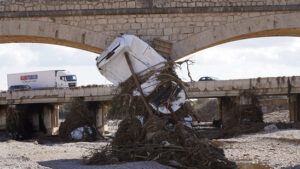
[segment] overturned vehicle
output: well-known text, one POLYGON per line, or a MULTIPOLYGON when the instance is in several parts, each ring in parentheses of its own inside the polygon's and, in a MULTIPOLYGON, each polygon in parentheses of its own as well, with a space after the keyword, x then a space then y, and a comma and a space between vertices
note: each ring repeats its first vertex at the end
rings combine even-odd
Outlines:
MULTIPOLYGON (((171 68, 170 63, 145 42, 133 35, 123 35, 116 38, 108 48, 97 59, 97 66, 101 74, 114 84, 118 85, 128 80, 132 76, 134 77, 134 81, 137 89, 132 92, 132 96, 140 96, 147 101, 143 104, 148 104, 157 112, 165 114, 170 114, 177 111, 185 101, 186 95, 182 83, 178 78, 167 71, 171 68)), ((150 111, 148 107, 148 113, 150 111)))

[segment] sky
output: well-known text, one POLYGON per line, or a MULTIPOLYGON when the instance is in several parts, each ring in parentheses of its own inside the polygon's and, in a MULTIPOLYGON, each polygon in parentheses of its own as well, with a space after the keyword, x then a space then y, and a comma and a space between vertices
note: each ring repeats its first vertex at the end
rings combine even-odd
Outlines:
MULTIPOLYGON (((300 38, 290 37, 270 37, 268 38, 257 38, 237 41, 224 44, 209 48, 198 52, 184 58, 182 60, 188 59, 194 62, 190 67, 190 71, 193 79, 197 81, 201 76, 212 76, 222 80, 264 77, 287 76, 300 75, 300 60, 298 55, 300 54, 300 38)), ((7 90, 7 73, 13 73, 28 72, 46 70, 62 69, 67 70, 77 75, 78 83, 79 86, 93 84, 111 84, 98 72, 95 61, 97 54, 73 48, 61 46, 44 44, 24 43, 11 43, 9 44, 0 44, 0 90, 7 90)), ((186 65, 182 65, 182 69, 177 69, 178 74, 184 81, 189 81, 186 69, 186 65)))

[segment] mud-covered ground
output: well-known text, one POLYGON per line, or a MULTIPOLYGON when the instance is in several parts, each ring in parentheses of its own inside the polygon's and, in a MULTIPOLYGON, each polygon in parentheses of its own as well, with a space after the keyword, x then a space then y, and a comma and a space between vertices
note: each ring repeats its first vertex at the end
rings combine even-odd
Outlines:
MULTIPOLYGON (((235 161, 238 163, 251 163, 260 164, 266 168, 300 169, 300 130, 292 129, 280 130, 265 131, 253 134, 239 136, 234 138, 213 140, 212 142, 220 147, 224 149, 226 157, 230 160, 235 161)), ((258 166, 253 168, 259 168, 258 166)))
MULTIPOLYGON (((34 140, 20 141, 8 140, 6 136, 0 132, 0 169, 10 169, 17 168, 21 169, 26 168, 37 169, 35 168, 74 169, 158 169, 171 169, 171 167, 164 166, 155 162, 142 162, 100 166, 88 166, 83 164, 82 160, 82 156, 87 155, 88 150, 101 146, 105 146, 108 142, 101 141, 95 142, 88 142, 66 143, 49 140, 34 140)), ((237 162, 242 169, 264 169, 273 168, 296 169, 300 169, 300 130, 294 129, 287 129, 281 130, 272 128, 267 131, 264 131, 252 134, 238 136, 233 138, 212 140, 211 142, 217 146, 224 149, 225 154, 228 159, 237 162)), ((278 122, 278 119, 286 119, 288 112, 284 111, 278 111, 280 112, 267 114, 268 115, 263 118, 269 122, 278 122)))
MULTIPOLYGON (((65 169, 69 168, 82 169, 106 169, 110 168, 117 169, 141 169, 139 168, 149 169, 172 168, 161 165, 155 162, 140 162, 115 165, 95 166, 87 166, 83 164, 81 159, 88 151, 96 146, 105 146, 108 142, 99 142, 55 143, 40 144, 36 141, 32 140, 24 142, 10 140, 0 142, 0 168, 44 168, 65 169)), ((213 140, 213 144, 223 148, 227 157, 228 158, 239 163, 253 163, 262 164, 267 168, 284 168, 288 169, 296 168, 300 168, 300 130, 292 129, 288 129, 284 130, 274 130, 252 134, 239 136, 234 138, 213 140)), ((256 165, 254 168, 258 168, 256 165)))
POLYGON ((0 168, 3 169, 42 169, 46 168, 61 169, 142 169, 140 168, 147 169, 170 168, 172 167, 163 166, 155 162, 140 162, 123 164, 115 165, 93 166, 88 166, 83 164, 82 160, 82 156, 85 155, 88 150, 96 146, 105 146, 108 142, 94 142, 90 143, 88 142, 66 143, 62 143, 38 144, 38 142, 33 140, 24 142, 17 141, 11 140, 0 142, 0 168))

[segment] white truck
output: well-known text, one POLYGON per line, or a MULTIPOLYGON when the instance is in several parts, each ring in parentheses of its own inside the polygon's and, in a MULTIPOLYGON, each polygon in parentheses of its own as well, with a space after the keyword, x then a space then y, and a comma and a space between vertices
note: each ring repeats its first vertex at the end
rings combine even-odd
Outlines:
MULTIPOLYGON (((142 40, 137 37, 133 35, 129 35, 123 34, 115 39, 109 47, 96 59, 98 68, 101 74, 114 84, 117 85, 127 80, 132 74, 127 62, 126 55, 128 56, 131 62, 132 67, 137 76, 145 74, 152 70, 156 70, 163 67, 167 65, 167 60, 159 54, 150 46, 142 40)), ((149 103, 153 109, 165 114, 169 114, 178 110, 185 101, 186 95, 184 90, 178 88, 179 92, 173 93, 172 94, 175 99, 171 104, 171 106, 158 104, 157 101, 150 101, 149 103)), ((154 91, 161 81, 157 77, 160 73, 156 73, 143 83, 141 84, 141 88, 145 97, 149 96, 154 91)), ((133 95, 140 96, 140 94, 138 91, 134 91, 133 95)), ((177 85, 175 81, 172 81, 169 86, 173 84, 177 85)), ((158 96, 158 100, 163 98, 158 96)))
POLYGON ((72 74, 69 72, 65 70, 50 70, 46 71, 41 71, 22 73, 8 74, 7 76, 8 88, 10 90, 25 89, 36 89, 55 88, 59 88, 76 87, 77 83, 77 80, 76 75, 72 74))

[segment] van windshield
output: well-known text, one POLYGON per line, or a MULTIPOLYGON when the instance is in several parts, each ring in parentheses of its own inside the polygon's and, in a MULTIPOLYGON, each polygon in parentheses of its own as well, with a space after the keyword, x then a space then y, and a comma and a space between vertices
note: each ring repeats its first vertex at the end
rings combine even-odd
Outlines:
POLYGON ((69 75, 71 76, 66 76, 66 80, 69 81, 76 81, 77 80, 75 75, 69 75))

